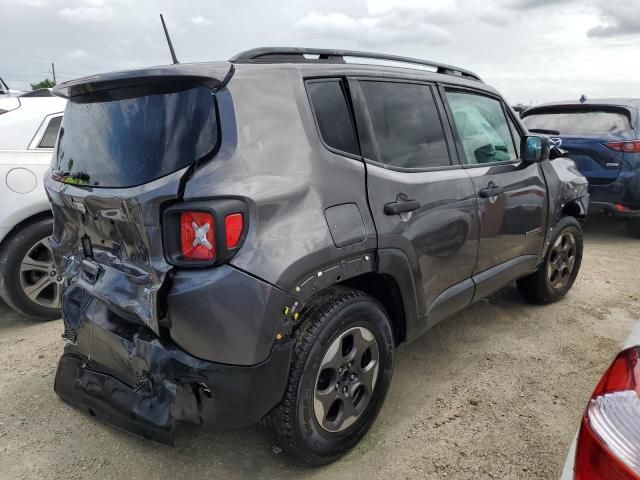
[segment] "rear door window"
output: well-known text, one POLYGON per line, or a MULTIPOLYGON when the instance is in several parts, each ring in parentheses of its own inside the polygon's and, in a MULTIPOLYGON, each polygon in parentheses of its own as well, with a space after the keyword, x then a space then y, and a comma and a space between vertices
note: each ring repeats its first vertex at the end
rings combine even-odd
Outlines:
POLYGON ((624 139, 633 139, 635 135, 630 125, 628 116, 621 112, 590 109, 586 110, 572 111, 563 110, 534 113, 524 116, 523 121, 529 130, 541 130, 553 135, 570 136, 597 136, 614 137, 624 139))
POLYGON ((149 93, 148 89, 116 89, 71 99, 67 104, 52 167, 58 175, 64 176, 66 182, 99 187, 130 187, 144 184, 185 167, 213 152, 217 144, 218 134, 216 108, 212 91, 204 86, 181 86, 153 86, 154 89, 163 88, 162 93, 149 93))
POLYGON ((378 81, 361 81, 360 84, 370 119, 377 148, 377 161, 389 166, 404 169, 420 169, 450 166, 449 155, 442 124, 431 87, 427 85, 378 81))
POLYGON ((453 115, 454 123, 464 150, 467 164, 481 164, 514 161, 518 159, 517 153, 509 124, 502 104, 499 100, 484 95, 466 92, 448 91, 447 98, 453 115))
POLYGON ((338 79, 329 79, 331 80, 313 81, 307 81, 307 89, 321 136, 326 145, 333 149, 359 156, 359 151, 354 128, 342 81, 338 79))

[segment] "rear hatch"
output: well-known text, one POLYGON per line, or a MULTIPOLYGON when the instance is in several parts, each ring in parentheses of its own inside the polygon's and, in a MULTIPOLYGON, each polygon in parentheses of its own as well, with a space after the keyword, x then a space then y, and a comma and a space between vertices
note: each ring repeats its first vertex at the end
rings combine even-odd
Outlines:
POLYGON ((604 185, 614 182, 618 177, 623 164, 625 154, 621 145, 624 142, 635 140, 635 133, 633 129, 631 112, 623 107, 596 105, 568 105, 564 106, 540 107, 527 110, 524 114, 523 121, 530 131, 549 135, 553 145, 569 151, 579 170, 589 181, 593 185, 604 185))
MULTIPOLYGON (((186 177, 195 164, 214 155, 218 144, 218 124, 214 90, 221 84, 216 80, 177 72, 168 67, 167 72, 157 71, 99 77, 90 81, 63 85, 56 93, 69 97, 53 158, 50 176, 45 182, 54 213, 54 231, 52 243, 58 264, 65 272, 70 287, 76 286, 108 304, 109 308, 128 318, 145 324, 159 334, 159 320, 164 316, 161 292, 171 266, 165 260, 162 247, 161 210, 163 206, 179 199, 186 177)), ((64 302, 73 301, 65 295, 64 302)))

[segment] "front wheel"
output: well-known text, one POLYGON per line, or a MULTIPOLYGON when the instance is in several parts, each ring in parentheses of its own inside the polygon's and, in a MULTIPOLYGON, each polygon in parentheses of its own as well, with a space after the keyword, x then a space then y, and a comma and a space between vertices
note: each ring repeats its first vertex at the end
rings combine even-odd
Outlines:
POLYGON ((334 461, 358 443, 374 422, 386 396, 392 376, 394 357, 394 342, 389 319, 383 307, 373 298, 362 292, 339 287, 332 289, 312 302, 301 315, 304 323, 296 332, 294 352, 288 385, 282 402, 264 419, 276 442, 284 451, 308 464, 321 465, 334 461))
POLYGON ((575 218, 567 216, 560 219, 554 228, 554 232, 550 237, 549 246, 543 262, 535 272, 517 281, 518 289, 524 297, 535 303, 549 303, 557 301, 564 297, 571 288, 576 278, 580 268, 583 250, 583 240, 581 226, 575 218))

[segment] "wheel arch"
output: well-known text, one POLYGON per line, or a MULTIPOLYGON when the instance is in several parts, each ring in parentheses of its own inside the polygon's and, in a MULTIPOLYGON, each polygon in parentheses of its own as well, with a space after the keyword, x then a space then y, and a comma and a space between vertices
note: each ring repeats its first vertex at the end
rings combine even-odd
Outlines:
POLYGON ((412 268, 408 258, 400 249, 380 249, 377 253, 377 265, 375 271, 366 273, 346 280, 341 284, 352 288, 363 291, 375 298, 383 305, 389 315, 392 325, 396 345, 413 340, 421 335, 426 329, 426 317, 419 312, 424 312, 424 299, 416 293, 416 286, 421 282, 419 270, 412 268))
POLYGON ((579 200, 575 199, 568 202, 563 206, 561 211, 562 215, 566 216, 570 216, 574 217, 579 220, 585 220, 587 213, 583 204, 579 200))
POLYGON ((346 287, 365 292, 380 302, 389 316, 392 326, 395 344, 398 345, 406 340, 406 330, 405 311, 401 292, 398 283, 391 275, 382 273, 371 272, 349 279, 342 283, 346 287))
POLYGON ((50 210, 46 210, 31 215, 23 219, 19 222, 14 225, 0 241, 0 251, 2 251, 9 240, 20 231, 27 227, 31 224, 41 220, 49 218, 53 218, 53 214, 50 210))

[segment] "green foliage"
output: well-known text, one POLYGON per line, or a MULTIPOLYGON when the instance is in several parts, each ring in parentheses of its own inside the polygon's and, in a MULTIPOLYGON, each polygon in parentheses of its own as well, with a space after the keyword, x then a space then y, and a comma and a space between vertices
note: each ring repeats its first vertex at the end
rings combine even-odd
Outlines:
POLYGON ((32 90, 37 90, 43 88, 52 88, 55 86, 55 82, 48 78, 44 80, 36 83, 31 84, 32 90))

